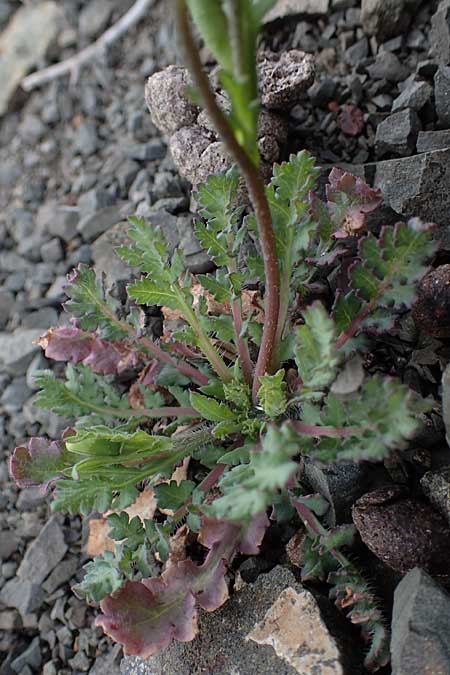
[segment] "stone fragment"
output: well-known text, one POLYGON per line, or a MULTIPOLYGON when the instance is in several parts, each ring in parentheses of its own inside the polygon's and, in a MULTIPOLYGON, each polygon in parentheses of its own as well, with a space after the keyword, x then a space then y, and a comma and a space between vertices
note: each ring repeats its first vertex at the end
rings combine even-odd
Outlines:
POLYGON ((378 156, 382 157, 387 154, 394 154, 400 156, 407 156, 413 154, 416 147, 417 138, 420 128, 420 121, 417 114, 413 111, 408 109, 394 113, 378 124, 375 141, 375 146, 378 156))
POLYGON ((18 329, 12 333, 0 333, 0 369, 5 370, 14 376, 24 375, 35 354, 40 350, 39 346, 33 343, 41 334, 42 330, 30 329, 18 329))
POLYGON ((107 654, 100 656, 95 660, 94 664, 89 672, 89 675, 120 675, 120 671, 121 649, 120 645, 115 645, 107 654))
POLYGON ((437 115, 439 120, 439 124, 446 129, 450 128, 450 67, 446 66, 440 66, 437 71, 434 78, 435 102, 437 115))
POLYGON ((42 657, 39 637, 35 637, 27 648, 11 662, 11 667, 16 673, 20 673, 24 667, 29 666, 37 671, 37 669, 42 665, 42 657))
POLYGON ((13 607, 17 608, 21 615, 24 616, 38 609, 42 604, 44 600, 44 592, 39 584, 16 577, 6 583, 0 592, 0 601, 8 607, 13 607))
POLYGON ((4 409, 7 412, 11 414, 20 410, 25 402, 33 392, 28 388, 25 376, 21 376, 14 379, 5 389, 0 398, 0 404, 4 409))
POLYGON ((371 78, 377 80, 387 80, 388 82, 397 83, 406 79, 409 74, 408 68, 402 64, 399 58, 394 54, 390 52, 379 52, 374 63, 366 68, 371 78))
POLYGON ((58 34, 63 15, 58 3, 50 0, 36 4, 28 4, 17 11, 7 27, 0 36, 0 80, 2 84, 0 91, 0 117, 6 112, 10 100, 26 73, 44 58, 50 46, 55 40, 58 34))
POLYGON ((438 267, 432 270, 420 281, 418 289, 417 298, 412 309, 412 316, 417 326, 427 334, 433 337, 443 339, 450 337, 450 264, 445 264, 438 267))
POLYGON ((329 9, 329 0, 278 0, 275 6, 264 18, 265 23, 268 23, 277 19, 285 18, 297 14, 309 14, 313 15, 326 14, 329 9))
POLYGON ((420 217, 426 222, 436 223, 439 227, 436 231, 436 238, 440 240, 443 248, 450 251, 450 229, 449 224, 450 202, 450 150, 446 149, 406 158, 379 162, 376 166, 374 187, 381 189, 385 203, 405 218, 420 217))
POLYGON ((126 245, 130 245, 131 239, 127 236, 127 232, 130 226, 128 222, 121 222, 109 229, 97 239, 92 245, 92 258, 97 275, 105 274, 106 283, 109 286, 121 280, 129 280, 133 270, 123 261, 116 255, 115 250, 118 246, 126 245))
POLYGON ((2 610, 0 613, 0 631, 11 631, 18 628, 21 624, 19 613, 15 610, 2 610))
POLYGON ((259 85, 262 105, 268 109, 284 109, 295 106, 301 96, 311 85, 314 79, 315 71, 314 57, 299 50, 291 50, 278 53, 266 50, 258 53, 258 61, 257 65, 259 85))
POLYGON ((430 101, 433 91, 431 86, 425 82, 417 82, 411 81, 407 86, 393 102, 392 111, 394 112, 405 108, 409 108, 419 113, 425 105, 430 101))
POLYGON ((114 4, 109 0, 91 0, 89 3, 85 4, 79 15, 79 30, 86 38, 91 39, 97 37, 105 30, 114 9, 114 4))
POLYGON ((362 9, 361 18, 364 32, 369 35, 375 35, 379 41, 383 41, 389 38, 400 34, 406 29, 411 19, 411 13, 420 6, 421 0, 362 0, 361 11, 362 9))
POLYGON ((130 159, 144 162, 148 162, 162 159, 165 157, 167 149, 166 144, 159 139, 153 139, 146 143, 145 143, 128 146, 125 150, 126 156, 130 159))
POLYGON ((4 329, 7 324, 15 303, 13 293, 7 290, 0 289, 0 329, 4 329))
POLYGON ((50 595, 63 584, 69 581, 75 574, 78 568, 78 559, 73 556, 59 563, 44 582, 43 585, 44 590, 50 595))
POLYGON ((46 230, 54 237, 58 237, 67 243, 76 236, 76 229, 79 219, 79 210, 77 207, 61 206, 54 202, 48 202, 40 207, 37 217, 37 227, 46 230))
POLYGON ((78 206, 81 217, 91 214, 114 204, 115 200, 111 194, 105 190, 101 189, 93 188, 81 196, 78 201, 78 206))
POLYGON ((417 143, 417 152, 419 153, 430 152, 443 149, 450 148, 450 130, 439 130, 435 131, 421 131, 418 136, 417 143))
POLYGON ((201 165, 201 156, 211 143, 211 139, 207 132, 202 128, 195 126, 190 127, 184 127, 175 132, 171 137, 169 144, 172 156, 181 174, 194 185, 202 181, 205 173, 201 165))
POLYGON ((352 517, 362 539, 368 548, 390 568, 403 574, 417 565, 433 574, 448 574, 448 560, 450 553, 450 528, 442 517, 428 502, 416 500, 405 496, 402 488, 392 486, 385 488, 381 488, 365 495, 356 502, 352 509, 352 517))
POLYGON ((450 468, 445 468, 440 470, 427 472, 421 479, 421 485, 428 498, 432 503, 446 518, 450 524, 450 468))
POLYGON ((0 530, 0 561, 7 560, 17 550, 18 544, 17 540, 13 533, 9 530, 0 530))
POLYGON ((392 675, 450 675, 450 642, 448 638, 450 631, 450 595, 436 582, 421 569, 415 568, 405 576, 395 590, 392 625, 391 656, 392 675))
POLYGON ((122 210, 123 205, 107 206, 92 214, 87 215, 81 219, 77 227, 78 232, 86 242, 92 242, 111 227, 124 220, 124 216, 122 210))
POLYGON ((221 609, 211 613, 200 613, 201 634, 191 643, 173 643, 168 649, 146 661, 138 658, 125 658, 121 665, 121 675, 191 675, 195 673, 212 672, 216 675, 294 675, 341 675, 345 672, 346 660, 324 621, 318 606, 312 594, 295 581, 294 575, 285 568, 277 567, 269 573, 260 575, 255 583, 241 587, 221 609))
POLYGON ((77 130, 75 137, 75 149, 84 157, 88 157, 96 153, 99 147, 99 139, 97 133, 97 128, 94 122, 89 120, 81 124, 77 130))
POLYGON ((186 69, 172 65, 164 70, 154 74, 147 81, 145 92, 145 98, 154 123, 161 132, 169 136, 183 127, 191 126, 196 120, 200 110, 186 97, 186 88, 189 83, 189 77, 186 69))
POLYGON ((64 534, 56 515, 51 517, 42 529, 38 537, 30 544, 18 569, 17 576, 23 580, 29 580, 36 584, 41 584, 64 556, 67 550, 67 546, 64 539, 64 534))
POLYGON ((431 20, 431 31, 430 35, 431 51, 437 62, 443 65, 448 65, 450 62, 450 0, 442 0, 431 20))

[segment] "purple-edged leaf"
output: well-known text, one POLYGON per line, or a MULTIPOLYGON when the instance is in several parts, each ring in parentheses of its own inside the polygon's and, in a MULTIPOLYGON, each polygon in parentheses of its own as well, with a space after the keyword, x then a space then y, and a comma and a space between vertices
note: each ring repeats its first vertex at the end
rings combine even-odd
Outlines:
POLYGON ((371 188, 359 178, 336 167, 331 172, 326 190, 328 205, 336 230, 334 237, 345 238, 349 236, 354 236, 362 232, 366 227, 367 216, 378 208, 382 202, 381 192, 371 188))
POLYGON ((226 566, 218 549, 212 549, 202 566, 197 566, 191 561, 184 561, 167 569, 160 578, 145 579, 141 582, 127 582, 121 590, 105 599, 101 604, 103 615, 97 618, 96 624, 102 627, 107 634, 123 645, 126 654, 148 658, 169 645, 174 639, 183 642, 193 640, 197 632, 197 604, 207 611, 213 611, 222 605, 228 597, 228 590, 225 578, 226 566))
POLYGON ((239 551, 246 555, 256 555, 260 552, 260 547, 266 531, 270 523, 266 513, 264 512, 253 518, 249 525, 244 532, 239 545, 239 551))
POLYGON ((100 374, 119 374, 129 367, 136 365, 138 358, 137 353, 123 342, 112 343, 103 340, 95 333, 83 331, 74 326, 51 329, 38 340, 38 344, 44 349, 46 357, 54 360, 70 362, 75 364, 82 363, 90 367, 93 372, 100 374))
POLYGON ((33 487, 40 486, 42 491, 46 492, 51 482, 62 478, 62 471, 68 466, 67 453, 61 443, 38 437, 32 437, 28 443, 28 447, 22 446, 15 448, 10 461, 10 471, 11 475, 19 487, 33 487))
POLYGON ((253 518, 248 526, 243 527, 225 520, 219 520, 211 518, 205 515, 202 518, 202 525, 198 537, 199 542, 207 548, 211 549, 227 538, 236 538, 236 551, 248 555, 257 555, 266 531, 270 523, 265 511, 253 518))

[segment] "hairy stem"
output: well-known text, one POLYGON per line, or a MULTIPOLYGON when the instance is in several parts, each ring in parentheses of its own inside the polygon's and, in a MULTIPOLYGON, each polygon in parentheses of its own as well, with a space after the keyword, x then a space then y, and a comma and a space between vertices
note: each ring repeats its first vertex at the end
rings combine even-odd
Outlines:
POLYGON ((202 97, 204 106, 221 138, 241 170, 245 179, 258 224, 259 236, 264 263, 266 282, 264 330, 253 382, 253 398, 257 402, 260 385, 260 377, 271 370, 271 362, 273 353, 276 348, 276 336, 278 324, 280 277, 275 238, 270 209, 265 192, 264 184, 257 167, 238 142, 224 113, 217 103, 207 75, 204 71, 192 33, 185 0, 177 0, 177 16, 178 32, 184 49, 186 61, 195 85, 202 97))
MULTIPOLYGON (((241 297, 236 297, 232 299, 231 306, 238 350, 241 364, 244 380, 251 388, 253 379, 253 364, 250 355, 247 341, 242 335, 243 322, 242 315, 242 302, 241 297)), ((237 266, 234 259, 230 259, 229 268, 231 273, 237 272, 237 266)))

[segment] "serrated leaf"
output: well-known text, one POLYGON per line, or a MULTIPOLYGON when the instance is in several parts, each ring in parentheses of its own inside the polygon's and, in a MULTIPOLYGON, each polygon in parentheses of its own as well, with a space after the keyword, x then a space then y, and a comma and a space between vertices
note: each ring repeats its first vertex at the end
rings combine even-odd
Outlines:
POLYGON ((129 514, 124 511, 123 512, 111 514, 108 518, 108 524, 110 525, 109 536, 112 539, 116 541, 122 541, 126 540, 126 547, 134 551, 145 542, 145 531, 139 516, 136 516, 130 519, 129 514))
POLYGON ((236 419, 236 414, 228 406, 213 399, 193 391, 190 396, 190 401, 193 408, 205 419, 213 422, 232 421, 236 419))
POLYGON ((140 305, 156 305, 170 308, 171 309, 182 309, 182 304, 180 301, 180 291, 175 289, 170 283, 163 285, 148 278, 143 278, 129 285, 127 290, 129 297, 133 299, 140 305))
POLYGON ((183 506, 191 495, 195 487, 195 483, 191 481, 185 480, 177 484, 176 480, 169 483, 161 483, 154 488, 159 509, 165 509, 173 511, 177 511, 182 506, 183 506))
POLYGON ((105 512, 111 507, 113 496, 113 486, 108 482, 94 478, 81 481, 71 480, 63 480, 58 482, 54 495, 52 506, 53 510, 77 514, 88 515, 91 511, 105 512))
POLYGON ((274 419, 284 414, 286 410, 288 402, 287 397, 287 388, 285 380, 285 372, 283 369, 272 375, 265 375, 260 377, 260 381, 261 385, 258 394, 261 405, 264 411, 269 418, 274 419))
POLYGON ((340 237, 354 236, 363 231, 366 227, 367 216, 378 208, 382 202, 381 191, 370 188, 367 184, 357 177, 336 167, 331 171, 326 191, 329 211, 333 221, 336 235, 340 237))
POLYGON ((119 256, 132 267, 139 267, 141 271, 147 273, 156 282, 163 284, 169 284, 176 278, 172 272, 169 263, 169 258, 168 247, 160 230, 154 228, 140 218, 130 218, 130 222, 133 226, 128 229, 127 234, 135 243, 131 246, 122 246, 115 250, 119 256))
POLYGON ((301 202, 313 188, 320 174, 320 169, 316 166, 314 158, 306 151, 302 151, 297 154, 291 154, 288 162, 274 165, 271 185, 275 187, 278 198, 288 204, 301 202))
POLYGON ((123 579, 118 569, 116 560, 114 554, 108 551, 102 557, 98 557, 84 566, 85 575, 82 581, 78 584, 74 586, 72 590, 80 597, 98 602, 110 594, 115 592, 120 589, 123 583, 123 579))
POLYGON ((115 317, 117 307, 113 300, 106 296, 104 289, 96 277, 94 270, 81 263, 77 269, 73 270, 67 277, 68 284, 63 288, 70 300, 65 303, 65 308, 74 316, 78 317, 78 326, 84 330, 91 331, 99 329, 102 337, 108 340, 120 340, 128 336, 115 317))
POLYGON ((16 447, 11 457, 10 464, 10 472, 17 485, 22 488, 27 487, 40 486, 43 492, 46 492, 51 483, 62 478, 63 472, 70 464, 64 445, 56 441, 51 441, 47 439, 34 437, 29 440, 27 448, 24 446, 16 447))
POLYGON ((320 396, 321 392, 331 385, 336 376, 339 362, 335 345, 335 325, 322 304, 317 302, 308 308, 303 314, 305 325, 299 328, 296 351, 296 362, 302 382, 302 395, 320 396))
POLYGON ((231 297, 230 282, 224 273, 217 269, 215 276, 211 275, 198 275, 198 279, 202 286, 213 295, 217 302, 222 304, 231 302, 231 297))

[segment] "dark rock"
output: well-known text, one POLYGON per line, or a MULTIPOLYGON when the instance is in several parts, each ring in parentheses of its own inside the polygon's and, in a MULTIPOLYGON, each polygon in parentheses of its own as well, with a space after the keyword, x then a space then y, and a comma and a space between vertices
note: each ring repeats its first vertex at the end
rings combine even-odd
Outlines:
POLYGON ((368 548, 390 568, 403 574, 418 565, 432 574, 449 574, 447 559, 450 554, 450 528, 442 517, 429 503, 420 501, 404 496, 404 489, 395 486, 381 488, 365 495, 357 501, 352 510, 353 520, 362 539, 368 548))
POLYGON ((5 328, 10 316, 15 303, 14 296, 10 291, 6 290, 0 289, 0 330, 5 328))
POLYGON ((146 143, 129 146, 125 149, 126 156, 130 159, 144 162, 148 162, 162 159, 165 157, 167 150, 167 146, 159 139, 155 139, 146 143))
POLYGON ((0 398, 0 404, 8 413, 12 413, 21 409, 23 405, 32 393, 28 387, 26 382, 26 378, 23 376, 14 379, 12 383, 6 387, 0 398))
POLYGON ((52 516, 45 525, 38 536, 28 548, 21 563, 17 573, 18 577, 24 580, 29 580, 35 583, 41 583, 50 573, 64 556, 67 550, 67 546, 64 539, 64 534, 56 516, 52 516))
POLYGON ((83 217, 96 212, 102 209, 113 205, 115 201, 114 197, 110 193, 105 190, 95 188, 90 190, 81 196, 78 201, 78 207, 83 217))
POLYGON ((16 509, 20 512, 35 511, 37 507, 45 503, 46 499, 39 487, 32 487, 28 488, 21 489, 17 499, 16 504, 16 509))
POLYGON ((408 158, 381 162, 377 163, 374 186, 381 189, 385 201, 392 209, 406 218, 419 217, 425 221, 435 223, 440 226, 436 232, 436 238, 441 240, 443 248, 450 251, 450 232, 448 215, 450 211, 450 150, 440 150, 408 158))
POLYGON ((369 43, 367 37, 363 37, 345 51, 344 58, 345 62, 352 66, 358 66, 369 54, 369 43))
POLYGON ((278 53, 267 51, 258 52, 258 78, 262 105, 270 110, 284 109, 294 106, 299 100, 302 94, 309 88, 313 81, 315 73, 315 64, 313 56, 298 50, 291 50, 278 53))
POLYGON ((124 219, 122 212, 123 205, 118 205, 114 206, 109 206, 98 211, 81 219, 77 228, 78 233, 81 235, 84 241, 92 242, 94 240, 108 229, 124 219))
POLYGON ((421 77, 429 79, 433 78, 438 68, 438 64, 433 61, 429 60, 425 60, 418 63, 416 69, 416 73, 421 77))
POLYGON ((16 538, 12 532, 8 530, 0 530, 0 560, 3 561, 8 559, 17 549, 18 543, 16 538))
POLYGON ((24 650, 21 654, 12 661, 11 666, 16 673, 20 673, 25 666, 29 666, 36 670, 41 666, 42 661, 42 657, 39 637, 35 637, 32 641, 28 648, 24 650))
POLYGON ((33 329, 19 329, 11 333, 0 333, 0 368, 2 368, 14 376, 24 375, 28 367, 35 355, 40 349, 33 341, 40 337, 41 331, 33 329))
POLYGON ((430 101, 433 91, 431 86, 425 82, 415 82, 413 81, 408 83, 407 87, 403 90, 399 96, 394 100, 392 108, 393 112, 406 108, 410 108, 416 112, 420 112, 426 104, 430 101))
POLYGON ((418 289, 417 299, 413 306, 412 313, 413 319, 417 326, 427 334, 441 339, 450 337, 450 264, 440 266, 428 273, 420 282, 418 289))
POLYGON ((140 170, 140 165, 136 161, 130 160, 125 160, 120 167, 116 173, 116 177, 119 184, 121 196, 126 199, 129 189, 140 170))
POLYGON ((390 52, 379 52, 375 62, 373 65, 367 67, 367 70, 371 78, 377 80, 387 80, 388 82, 397 83, 406 79, 409 74, 408 67, 404 66, 396 55, 390 52))
POLYGON ((411 18, 411 14, 420 4, 421 0, 362 0, 362 11, 361 16, 364 33, 371 35, 375 35, 381 41, 399 34, 407 28, 411 18))
POLYGON ((417 153, 430 152, 443 149, 450 148, 450 130, 439 130, 435 131, 421 131, 418 136, 417 143, 417 153))
POLYGON ((448 639, 450 632, 450 596, 429 576, 421 569, 415 568, 405 576, 395 590, 392 625, 391 656, 392 675, 450 675, 450 643, 448 639))
POLYGON ((395 113, 391 115, 378 125, 376 134, 375 145, 378 156, 382 157, 387 154, 393 154, 401 156, 407 156, 412 154, 416 147, 417 138, 420 128, 420 121, 417 115, 414 111, 408 109, 395 113))
POLYGON ((102 656, 100 656, 95 660, 94 664, 89 672, 89 675, 120 675, 120 671, 121 649, 120 645, 115 645, 110 652, 102 656))
POLYGON ((145 661, 138 658, 126 658, 121 662, 121 675, 191 675, 195 673, 212 672, 216 675, 229 675, 233 673, 249 675, 294 675, 310 673, 340 675, 344 672, 343 657, 339 652, 335 638, 329 632, 314 597, 296 582, 292 573, 281 567, 277 567, 268 574, 261 575, 253 585, 246 585, 232 596, 222 608, 209 614, 201 612, 200 623, 200 636, 190 643, 175 642, 162 653, 145 661))
POLYGON ((421 480, 421 485, 425 493, 434 506, 444 515, 450 524, 450 468, 445 468, 440 470, 426 473, 421 480))
POLYGON ((145 98, 154 123, 162 133, 170 136, 183 127, 188 127, 195 123, 200 110, 186 97, 186 88, 189 83, 189 77, 186 69, 172 65, 166 69, 151 76, 146 83, 145 98))
POLYGON ((96 153, 99 147, 99 139, 97 133, 97 128, 95 122, 89 121, 80 125, 75 136, 75 146, 82 156, 88 157, 96 153))
POLYGON ((0 593, 0 601, 8 607, 13 607, 17 608, 21 615, 24 616, 38 609, 42 604, 44 600, 44 593, 40 585, 27 580, 16 577, 6 583, 0 593))
POLYGON ((92 0, 85 5, 79 16, 79 29, 83 36, 90 39, 95 38, 103 32, 107 26, 115 5, 109 0, 92 0))
POLYGON ((450 62, 450 0, 442 0, 440 3, 436 12, 431 19, 431 32, 430 36, 431 50, 438 63, 447 66, 450 62))
POLYGON ((445 128, 450 128, 450 67, 446 66, 440 66, 435 74, 434 81, 436 112, 437 113, 440 125, 445 128))
POLYGON ((338 87, 337 83, 333 78, 326 77, 314 83, 308 90, 308 95, 314 107, 322 107, 326 108, 328 104, 335 99, 338 87))

